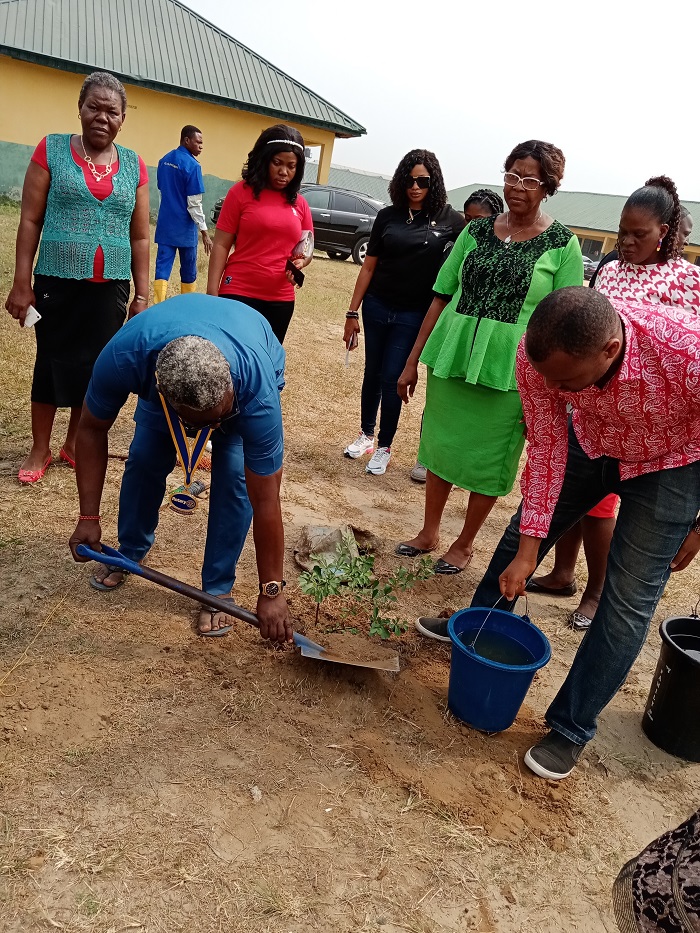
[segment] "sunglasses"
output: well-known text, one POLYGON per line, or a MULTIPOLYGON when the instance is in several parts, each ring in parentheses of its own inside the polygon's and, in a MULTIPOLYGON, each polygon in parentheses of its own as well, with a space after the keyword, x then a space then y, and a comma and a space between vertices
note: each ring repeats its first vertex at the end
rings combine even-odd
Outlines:
POLYGON ((407 183, 407 188, 410 189, 416 184, 421 189, 428 189, 430 185, 430 176, 419 176, 417 177, 410 177, 407 183))

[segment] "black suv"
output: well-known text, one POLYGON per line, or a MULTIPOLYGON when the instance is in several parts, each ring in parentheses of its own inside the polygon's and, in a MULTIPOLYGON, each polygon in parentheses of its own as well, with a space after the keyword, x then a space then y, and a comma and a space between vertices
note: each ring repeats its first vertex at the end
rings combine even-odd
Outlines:
MULTIPOLYGON (((355 264, 362 265, 365 259, 369 235, 378 211, 385 206, 382 202, 349 190, 328 186, 302 184, 300 192, 309 204, 313 216, 315 248, 326 252, 331 259, 345 260, 351 255, 355 264)), ((212 222, 216 223, 223 203, 221 198, 215 205, 211 213, 212 222)))
POLYGON ((326 251, 330 258, 344 260, 351 256, 356 264, 362 265, 365 259, 370 232, 377 214, 384 204, 367 196, 344 189, 318 185, 302 185, 301 192, 311 208, 314 225, 315 248, 326 251))

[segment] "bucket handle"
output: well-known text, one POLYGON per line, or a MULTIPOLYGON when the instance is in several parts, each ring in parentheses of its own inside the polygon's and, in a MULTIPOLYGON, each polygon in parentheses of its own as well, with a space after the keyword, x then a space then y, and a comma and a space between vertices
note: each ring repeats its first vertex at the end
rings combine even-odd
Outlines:
POLYGON ((699 598, 695 605, 694 609, 693 609, 691 614, 693 618, 698 618, 698 609, 700 606, 700 598, 699 598))
MULTIPOLYGON (((475 644, 491 614, 493 612, 504 597, 504 595, 501 595, 493 606, 489 610, 485 617, 472 642, 465 647, 471 648, 476 652, 475 644)), ((525 601, 525 617, 528 617, 528 602, 527 591, 524 595, 525 601)), ((697 604, 700 605, 700 599, 697 604)))

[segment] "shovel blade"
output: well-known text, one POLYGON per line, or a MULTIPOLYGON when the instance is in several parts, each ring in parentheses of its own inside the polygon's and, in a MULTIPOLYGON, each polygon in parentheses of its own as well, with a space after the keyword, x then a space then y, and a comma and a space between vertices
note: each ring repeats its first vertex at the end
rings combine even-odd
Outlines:
POLYGON ((391 672, 398 672, 400 668, 398 654, 386 652, 386 658, 364 661, 339 655, 325 649, 321 645, 310 644, 300 646, 302 656, 318 660, 391 672))

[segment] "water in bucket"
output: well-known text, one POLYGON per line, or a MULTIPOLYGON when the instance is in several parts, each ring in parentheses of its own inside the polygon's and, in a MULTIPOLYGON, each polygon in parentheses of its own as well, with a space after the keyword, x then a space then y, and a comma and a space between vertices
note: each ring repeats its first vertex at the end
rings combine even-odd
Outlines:
POLYGON ((519 642, 503 633, 486 629, 480 632, 478 628, 474 628, 458 635, 461 642, 468 647, 472 647, 479 656, 499 663, 514 666, 525 666, 533 663, 535 659, 533 654, 519 642))

